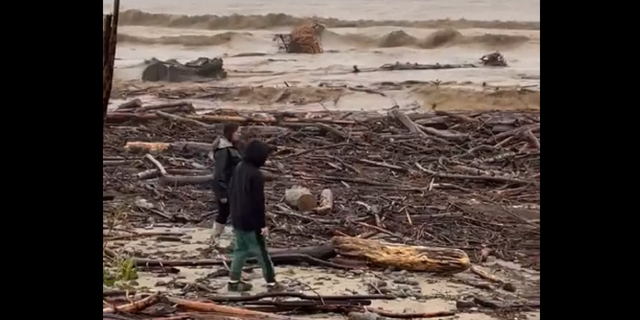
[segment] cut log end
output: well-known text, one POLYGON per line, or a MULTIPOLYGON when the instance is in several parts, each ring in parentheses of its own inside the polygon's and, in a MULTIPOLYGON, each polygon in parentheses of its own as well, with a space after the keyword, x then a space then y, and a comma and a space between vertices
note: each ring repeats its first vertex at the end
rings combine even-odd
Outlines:
POLYGON ((312 210, 318 206, 317 202, 314 196, 305 194, 306 195, 301 195, 298 199, 296 203, 299 210, 306 211, 312 210))
POLYGON ((299 186, 295 186, 285 191, 285 201, 288 205, 296 208, 302 211, 309 211, 315 209, 318 205, 317 201, 308 188, 306 188, 299 186))
POLYGON ((402 245, 394 244, 388 244, 373 240, 350 237, 343 237, 337 236, 332 239, 332 243, 340 255, 365 259, 371 264, 381 267, 392 267, 404 270, 422 272, 445 273, 451 274, 462 272, 470 268, 471 264, 468 256, 463 250, 455 249, 402 245))

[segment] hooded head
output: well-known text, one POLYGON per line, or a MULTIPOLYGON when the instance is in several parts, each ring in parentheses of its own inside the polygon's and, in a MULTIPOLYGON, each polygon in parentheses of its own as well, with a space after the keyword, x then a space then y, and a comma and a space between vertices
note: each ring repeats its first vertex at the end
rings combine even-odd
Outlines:
POLYGON ((240 128, 238 123, 232 122, 227 123, 223 124, 223 137, 227 140, 232 143, 234 143, 238 141, 240 137, 239 131, 240 128))
POLYGON ((257 167, 263 166, 267 159, 272 149, 265 143, 257 140, 252 140, 247 146, 245 150, 245 154, 243 160, 257 167))

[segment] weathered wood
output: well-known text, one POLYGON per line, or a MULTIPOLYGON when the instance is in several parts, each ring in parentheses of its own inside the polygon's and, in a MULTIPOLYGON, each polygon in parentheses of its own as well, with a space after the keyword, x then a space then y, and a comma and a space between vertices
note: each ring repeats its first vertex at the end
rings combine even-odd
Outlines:
POLYGON ((429 64, 407 63, 397 63, 393 64, 385 64, 378 68, 381 70, 389 71, 404 70, 433 70, 446 69, 469 68, 476 68, 477 66, 473 64, 429 64))
MULTIPOLYGON (((108 14, 105 24, 109 21, 110 28, 104 28, 109 29, 108 44, 105 48, 103 47, 103 124, 103 128, 105 123, 112 86, 114 62, 116 54, 117 38, 119 15, 120 0, 114 0, 114 5, 113 14, 110 19, 108 14)), ((103 46, 106 41, 107 36, 103 36, 103 46)))
POLYGON ((464 251, 457 249, 441 248, 417 246, 383 243, 379 241, 352 237, 344 237, 336 236, 332 240, 335 250, 341 255, 349 257, 355 257, 367 260, 370 264, 382 267, 393 267, 404 270, 412 271, 442 273, 455 273, 462 272, 470 268, 471 264, 468 256, 464 251))
POLYGON ((281 320, 304 319, 302 318, 296 318, 275 314, 253 311, 229 306, 225 306, 211 303, 202 302, 186 300, 172 297, 166 297, 170 302, 184 309, 202 312, 213 313, 224 316, 231 316, 236 317, 239 319, 251 319, 274 320, 281 320))
MULTIPOLYGON (((301 262, 310 262, 302 257, 310 257, 319 260, 325 261, 331 259, 337 255, 331 242, 320 246, 301 247, 282 249, 270 249, 269 251, 272 262, 276 265, 289 264, 297 264, 301 262)), ((136 258, 136 264, 139 266, 202 266, 221 265, 232 262, 230 258, 225 257, 224 259, 187 260, 159 260, 136 258)), ((251 258, 246 261, 249 263, 256 263, 255 258, 251 258)), ((115 254, 105 250, 108 255, 115 256, 115 254)))
POLYGON ((139 99, 135 99, 128 101, 118 106, 115 110, 118 111, 132 111, 135 109, 142 107, 142 101, 139 99))
POLYGON ((315 211, 321 213, 326 212, 330 212, 333 208, 333 194, 331 190, 332 189, 325 189, 321 191, 320 200, 320 204, 316 209, 315 207, 315 211))
POLYGON ((393 109, 389 112, 397 119, 413 134, 418 134, 424 136, 426 135, 418 128, 418 127, 405 113, 398 109, 393 109))
POLYGON ((188 148, 195 152, 204 154, 208 154, 211 150, 211 144, 203 142, 181 141, 171 143, 159 142, 140 142, 132 141, 126 143, 124 147, 125 150, 132 153, 160 153, 166 151, 170 149, 178 150, 182 150, 184 148, 188 148))
POLYGON ((296 185, 286 190, 284 199, 287 204, 292 207, 298 209, 302 211, 309 211, 315 209, 318 205, 317 201, 309 189, 301 186, 296 185))
POLYGON ((111 26, 113 16, 111 14, 107 14, 104 21, 103 40, 103 127, 104 129, 108 108, 107 84, 108 78, 109 69, 110 61, 110 48, 111 26))

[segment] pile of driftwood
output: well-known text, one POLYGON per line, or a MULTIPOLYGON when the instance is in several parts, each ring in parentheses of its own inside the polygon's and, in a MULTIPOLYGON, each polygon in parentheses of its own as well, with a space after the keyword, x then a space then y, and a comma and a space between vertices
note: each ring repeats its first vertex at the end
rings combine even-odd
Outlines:
POLYGON ((394 313, 368 308, 372 299, 396 299, 392 296, 376 295, 331 296, 309 295, 298 293, 265 293, 252 296, 210 296, 207 302, 186 300, 186 299, 155 294, 147 296, 125 304, 118 304, 127 292, 113 291, 103 292, 103 319, 115 319, 120 320, 139 319, 137 314, 156 319, 178 320, 187 319, 253 319, 276 320, 305 320, 309 317, 280 315, 271 312, 284 312, 309 313, 328 312, 348 314, 350 319, 378 319, 383 317, 390 318, 430 318, 456 315, 454 312, 447 311, 411 314, 407 313, 394 313), (232 302, 235 306, 223 305, 232 302), (295 300, 282 300, 287 298, 294 298, 295 300))
MULTIPOLYGON (((273 246, 285 248, 281 258, 274 256, 274 263, 306 262, 341 267, 354 265, 354 260, 382 267, 394 266, 406 270, 438 271, 434 265, 447 265, 452 273, 469 268, 469 261, 481 261, 490 255, 539 268, 540 152, 540 117, 538 112, 406 113, 396 107, 386 115, 345 114, 328 112, 311 114, 273 113, 238 114, 234 111, 219 110, 207 115, 194 114, 191 104, 180 102, 165 105, 145 106, 134 100, 108 114, 103 161, 104 189, 117 194, 123 201, 143 198, 152 205, 132 205, 136 214, 128 215, 131 222, 165 221, 208 225, 214 208, 210 189, 212 161, 209 154, 222 122, 235 121, 243 124, 243 135, 246 139, 259 138, 275 146, 276 150, 262 170, 269 180, 266 191, 273 246), (373 239, 408 244, 397 251, 373 239), (290 247, 292 243, 311 246, 305 253, 290 247)), ((222 259, 208 264, 223 264, 222 259)))

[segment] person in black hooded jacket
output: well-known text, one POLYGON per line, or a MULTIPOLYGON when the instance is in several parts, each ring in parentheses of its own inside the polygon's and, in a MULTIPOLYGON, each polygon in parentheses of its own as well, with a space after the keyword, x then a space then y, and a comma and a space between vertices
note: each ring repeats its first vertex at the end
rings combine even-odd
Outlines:
POLYGON ((214 152, 213 156, 215 160, 214 178, 212 186, 217 199, 218 213, 213 225, 213 232, 211 238, 211 242, 214 246, 221 235, 228 220, 230 208, 229 200, 228 187, 234 170, 236 166, 241 160, 241 156, 236 146, 239 140, 239 133, 240 129, 238 123, 225 123, 223 126, 223 135, 219 138, 217 143, 214 147, 214 152))
POLYGON ((227 288, 231 291, 250 291, 253 285, 241 281, 241 275, 244 263, 250 255, 255 255, 261 268, 269 291, 279 288, 276 282, 274 268, 266 248, 266 238, 268 231, 266 224, 265 212, 264 177, 259 168, 264 165, 271 150, 267 144, 255 140, 247 145, 243 159, 234 171, 229 190, 231 219, 234 232, 235 247, 233 251, 233 259, 230 269, 230 280, 227 288))

